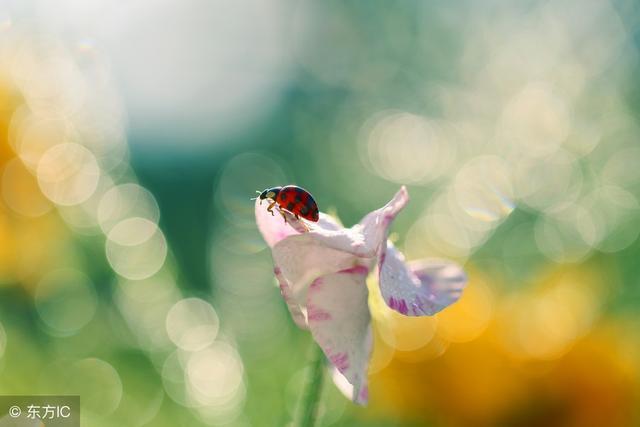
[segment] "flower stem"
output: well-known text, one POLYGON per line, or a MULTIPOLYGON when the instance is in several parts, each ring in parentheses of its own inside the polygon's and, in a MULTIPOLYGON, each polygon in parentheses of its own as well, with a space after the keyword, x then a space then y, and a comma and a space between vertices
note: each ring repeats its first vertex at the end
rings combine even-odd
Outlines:
POLYGON ((303 385, 303 391, 300 397, 299 403, 298 420, 295 424, 296 427, 314 427, 316 422, 321 395, 324 372, 324 355, 320 347, 313 342, 310 352, 309 368, 305 382, 303 385))

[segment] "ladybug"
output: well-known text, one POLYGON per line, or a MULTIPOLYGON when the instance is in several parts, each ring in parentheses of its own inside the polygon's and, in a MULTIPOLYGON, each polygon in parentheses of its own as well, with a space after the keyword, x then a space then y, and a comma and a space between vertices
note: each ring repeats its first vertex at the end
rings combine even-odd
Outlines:
POLYGON ((281 210, 285 210, 295 215, 296 219, 303 218, 316 223, 319 219, 319 210, 317 205, 311 194, 303 188, 293 185, 288 185, 283 187, 275 187, 266 189, 260 193, 259 198, 261 200, 269 199, 270 203, 267 209, 274 216, 273 207, 277 204, 281 210))

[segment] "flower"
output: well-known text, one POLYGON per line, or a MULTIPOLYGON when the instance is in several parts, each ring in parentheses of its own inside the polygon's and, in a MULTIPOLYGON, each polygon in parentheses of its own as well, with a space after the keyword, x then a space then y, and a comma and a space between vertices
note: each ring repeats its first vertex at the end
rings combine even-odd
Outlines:
POLYGON ((347 229, 329 215, 321 212, 318 223, 302 222, 286 211, 282 211, 286 221, 279 215, 273 216, 257 200, 255 208, 257 226, 271 249, 275 265, 274 272, 293 319, 299 327, 310 330, 313 337, 334 367, 353 387, 351 396, 354 402, 364 405, 368 398, 367 375, 368 363, 372 348, 371 329, 371 317, 368 306, 367 277, 377 264, 381 294, 389 308, 408 316, 432 315, 458 300, 466 282, 466 276, 463 270, 453 262, 442 260, 429 260, 407 263, 402 255, 387 238, 391 222, 410 200, 406 188, 402 187, 389 203, 365 216, 359 223, 347 229))

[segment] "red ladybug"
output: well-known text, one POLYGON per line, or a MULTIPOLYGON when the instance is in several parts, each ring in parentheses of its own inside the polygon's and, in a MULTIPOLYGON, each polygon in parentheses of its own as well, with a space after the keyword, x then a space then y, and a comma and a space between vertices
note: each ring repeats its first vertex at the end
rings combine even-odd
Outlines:
POLYGON ((259 198, 261 200, 270 199, 270 203, 267 209, 273 215, 273 210, 274 205, 278 204, 280 208, 294 214, 297 219, 300 217, 316 223, 319 219, 319 211, 315 201, 309 192, 302 188, 294 185, 288 185, 283 187, 275 187, 266 189, 260 193, 259 198))

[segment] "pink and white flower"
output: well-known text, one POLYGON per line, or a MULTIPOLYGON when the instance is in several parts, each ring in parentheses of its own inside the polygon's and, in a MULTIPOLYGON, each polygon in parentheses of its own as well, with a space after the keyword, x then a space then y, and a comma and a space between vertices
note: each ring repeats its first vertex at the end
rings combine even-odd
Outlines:
POLYGON ((400 251, 387 239, 390 225, 409 200, 407 189, 403 186, 386 205, 368 214, 357 224, 347 229, 329 215, 321 213, 318 223, 304 222, 283 211, 287 219, 286 224, 280 215, 272 216, 256 201, 255 211, 258 228, 271 249, 275 265, 274 272, 293 319, 299 327, 310 330, 314 339, 320 346, 331 363, 353 387, 352 398, 355 403, 365 404, 368 398, 367 377, 368 363, 372 349, 371 326, 366 280, 377 264, 378 281, 383 298, 391 309, 408 316, 432 315, 458 300, 466 283, 466 276, 461 267, 451 261, 441 260, 426 260, 407 263, 400 251))

